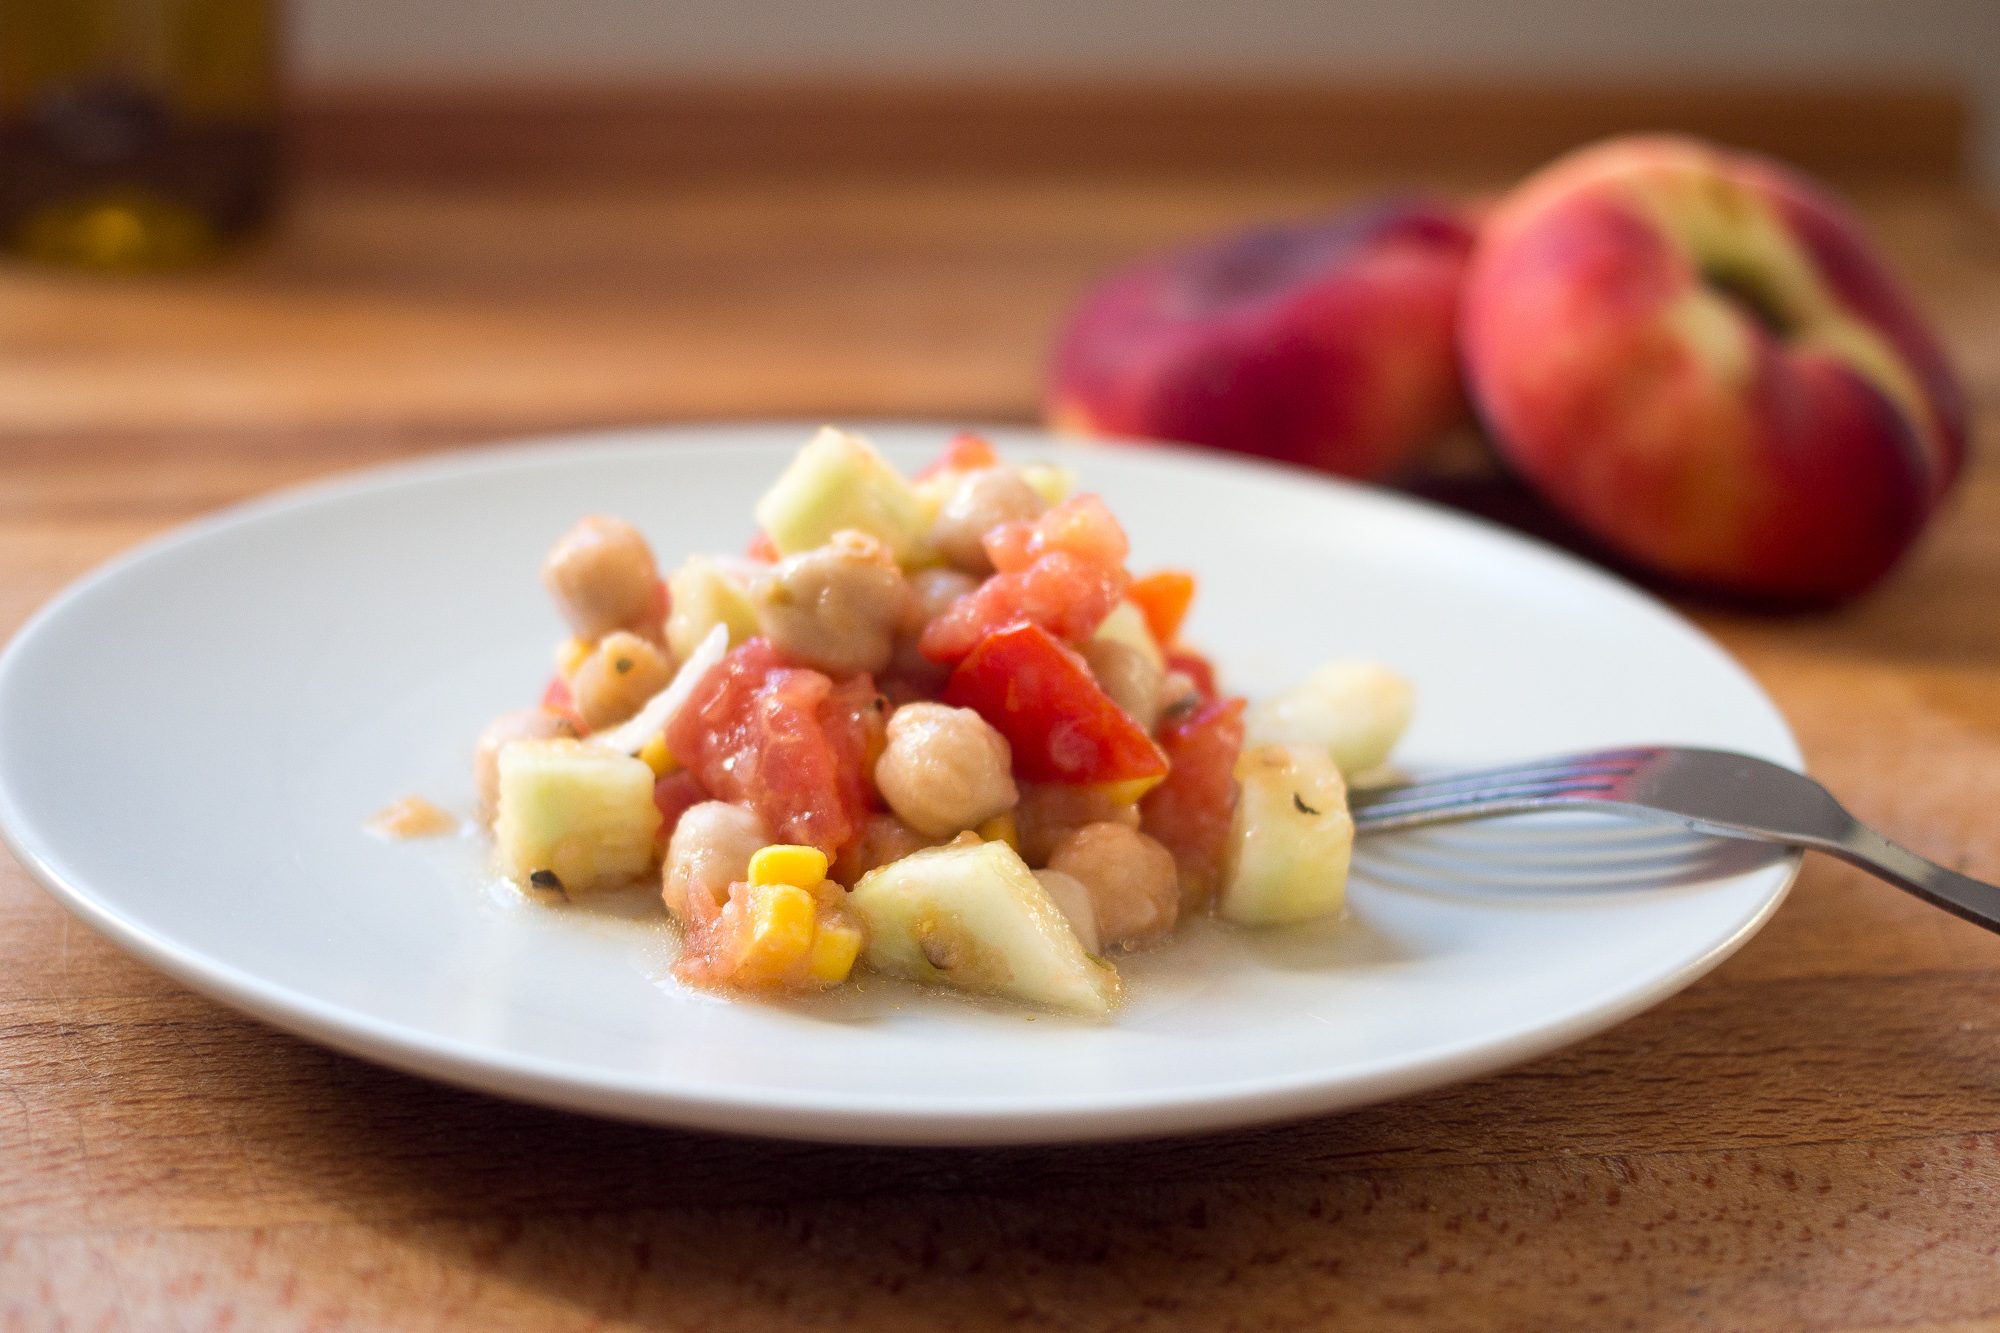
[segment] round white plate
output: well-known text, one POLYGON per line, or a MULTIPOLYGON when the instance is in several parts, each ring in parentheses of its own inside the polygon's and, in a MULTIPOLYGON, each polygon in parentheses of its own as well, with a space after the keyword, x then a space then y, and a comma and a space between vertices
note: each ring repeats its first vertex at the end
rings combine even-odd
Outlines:
MULTIPOLYGON (((1797 857, 1591 818, 1505 822, 1364 841, 1344 922, 1260 933, 1196 924, 1168 946, 1123 960, 1129 1002, 1103 1025, 922 991, 877 977, 813 1002, 723 1001, 672 981, 673 934, 645 892, 569 909, 533 904, 491 874, 484 833, 396 844, 363 833, 367 816, 407 792, 471 814, 470 744, 491 715, 538 698, 561 627, 537 583, 539 557, 583 513, 614 512, 640 525, 667 566, 691 551, 739 551, 753 531, 752 504, 809 432, 790 425, 630 432, 452 456, 288 493, 227 512, 144 546, 85 579, 39 613, 0 656, 0 827, 20 860, 65 906, 109 938, 193 988, 285 1029, 393 1066, 509 1096, 646 1121, 830 1141, 980 1143, 1118 1137, 1206 1129, 1333 1110, 1473 1076, 1581 1038, 1670 995, 1739 946, 1776 908, 1797 857)), ((1076 448, 1028 432, 994 434, 1014 459, 1058 458, 1109 500, 1133 538, 1133 567, 1190 566, 1202 582, 1187 636, 1214 653, 1227 687, 1254 695, 1281 688, 1326 657, 1370 655, 1413 678, 1420 706, 1399 757, 1410 766, 1480 764, 1611 743, 1673 742, 1732 748, 1797 766, 1796 746, 1770 701, 1726 655, 1672 612, 1614 579, 1524 538, 1390 495, 1261 465, 1166 449, 1076 448)), ((892 426, 872 434, 906 468, 933 456, 947 430, 892 426)))

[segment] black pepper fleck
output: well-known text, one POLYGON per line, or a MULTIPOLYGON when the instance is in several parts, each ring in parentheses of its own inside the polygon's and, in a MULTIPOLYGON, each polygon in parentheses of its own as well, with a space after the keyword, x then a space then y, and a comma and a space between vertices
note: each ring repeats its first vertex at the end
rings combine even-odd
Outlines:
POLYGON ((1298 811, 1304 814, 1315 816, 1320 815, 1320 811, 1306 804, 1296 791, 1293 796, 1293 804, 1298 811))

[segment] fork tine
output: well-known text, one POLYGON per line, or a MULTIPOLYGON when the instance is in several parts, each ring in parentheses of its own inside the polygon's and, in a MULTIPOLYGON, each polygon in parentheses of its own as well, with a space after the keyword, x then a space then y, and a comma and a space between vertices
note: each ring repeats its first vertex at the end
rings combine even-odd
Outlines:
POLYGON ((1471 771, 1449 773, 1436 778, 1354 792, 1349 803, 1354 808, 1372 807, 1384 802, 1483 792, 1486 787, 1503 788, 1529 783, 1558 781, 1591 776, 1622 777, 1635 771, 1658 751, 1636 749, 1582 753, 1471 771))
POLYGON ((1611 775, 1582 774, 1558 779, 1477 786, 1466 790, 1409 792, 1390 789, 1378 800, 1351 803, 1350 810, 1358 825, 1449 809, 1489 809, 1500 804, 1529 803, 1564 797, 1587 798, 1616 788, 1611 775))
POLYGON ((1398 800, 1436 796, 1471 796, 1487 790, 1596 777, 1612 778, 1628 776, 1637 770, 1638 764, 1604 764, 1525 767, 1475 775, 1453 775, 1396 786, 1376 788, 1354 793, 1351 804, 1368 804, 1384 800, 1398 800))

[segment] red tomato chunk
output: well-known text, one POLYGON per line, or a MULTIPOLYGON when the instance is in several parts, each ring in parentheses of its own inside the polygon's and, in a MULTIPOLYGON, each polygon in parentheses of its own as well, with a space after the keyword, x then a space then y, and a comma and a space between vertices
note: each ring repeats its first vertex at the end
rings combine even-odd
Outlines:
POLYGON ((1048 552, 1063 551, 1092 564, 1108 567, 1121 567, 1129 554, 1129 542, 1121 526, 1100 497, 1094 494, 1082 494, 1071 498, 1048 510, 1035 524, 1028 552, 1031 557, 1038 557, 1048 552))
POLYGON ((654 790, 654 803, 664 817, 659 836, 662 841, 670 839, 682 815, 687 809, 711 799, 687 768, 679 768, 657 778, 654 790))
POLYGON ((878 805, 872 781, 873 768, 885 745, 888 702, 866 673, 852 677, 833 688, 818 710, 820 722, 835 761, 835 779, 843 809, 851 812, 854 834, 839 844, 844 848, 858 838, 870 810, 878 805))
POLYGON ((1132 582, 1122 563, 1130 550, 1125 534, 1100 497, 1086 493, 1054 507, 1033 523, 1013 522, 998 525, 986 534, 982 544, 998 572, 930 623, 918 642, 920 654, 937 663, 959 662, 990 633, 1019 622, 1033 623, 1072 644, 1086 643, 1132 582))
POLYGON ((667 731, 667 746, 711 796, 755 808, 777 842, 814 846, 833 856, 858 837, 872 800, 866 768, 871 723, 879 735, 880 714, 872 681, 864 673, 838 687, 820 672, 786 666, 768 641, 756 637, 729 654, 704 676, 667 731))
POLYGON ((963 659, 989 634, 1016 623, 1033 623, 1068 643, 1085 644, 1122 596, 1130 576, 1121 568, 1092 565, 1060 550, 1043 556, 1026 569, 993 575, 975 591, 961 598, 927 626, 918 643, 920 653, 931 661, 953 664, 963 659))
POLYGON ((951 706, 973 708, 1009 741, 1015 775, 1030 781, 1091 785, 1158 780, 1167 771, 1166 759, 1142 729, 1101 690, 1080 657, 1038 626, 1020 623, 990 635, 956 668, 943 698, 951 706))
POLYGON ((1174 855, 1179 871, 1183 913, 1201 908, 1218 888, 1236 797, 1233 769, 1243 745, 1245 730, 1242 714, 1247 700, 1232 698, 1205 702, 1183 717, 1162 723, 1158 740, 1172 764, 1167 778, 1141 799, 1142 830, 1167 847, 1174 855))
POLYGON ((1186 675, 1192 681, 1203 702, 1211 702, 1219 696, 1213 666, 1201 655, 1186 649, 1168 650, 1165 656, 1168 670, 1186 675))
POLYGON ((1122 566, 1129 552, 1129 543, 1120 525, 1099 496, 1085 493, 1055 506, 1033 522, 1015 521, 995 526, 982 541, 996 569, 1004 573, 1024 570, 1046 554, 1061 551, 1092 565, 1113 569, 1122 566))
POLYGON ((720 905, 705 891, 690 895, 688 905, 690 916, 685 942, 673 966, 674 975, 685 984, 700 986, 726 985, 735 973, 749 936, 747 884, 731 884, 728 899, 720 905))
POLYGON ((978 470, 997 466, 1000 460, 991 445, 982 438, 970 432, 959 432, 949 441, 940 457, 915 474, 912 480, 921 481, 945 472, 978 470))

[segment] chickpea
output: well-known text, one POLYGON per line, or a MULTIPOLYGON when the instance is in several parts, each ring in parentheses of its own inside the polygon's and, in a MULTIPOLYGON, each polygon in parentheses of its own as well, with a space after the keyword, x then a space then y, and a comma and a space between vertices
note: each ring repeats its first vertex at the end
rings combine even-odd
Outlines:
POLYGON ((544 561, 541 578, 576 637, 591 643, 618 629, 630 629, 658 642, 663 634, 664 606, 659 597, 658 567, 643 536, 632 526, 612 517, 588 516, 555 544, 544 561))
POLYGON ((981 580, 960 571, 945 567, 933 567, 916 572, 908 577, 911 593, 900 632, 895 641, 890 671, 906 682, 934 694, 941 692, 952 671, 950 666, 932 662, 920 653, 918 643, 925 627, 960 598, 977 589, 981 580))
POLYGON ((934 619, 945 612, 962 597, 976 590, 980 584, 980 579, 960 571, 945 567, 934 567, 918 571, 909 577, 911 596, 901 628, 906 634, 917 635, 934 619))
POLYGON ((1113 639, 1094 639, 1083 647, 1083 655, 1097 683, 1111 699, 1149 734, 1155 729, 1163 705, 1164 674, 1149 658, 1128 644, 1113 639))
POLYGON ((911 703, 898 708, 887 723, 887 744, 873 771, 877 788, 894 812, 918 832, 934 837, 945 837, 972 827, 1015 806, 1019 795, 1011 775, 1011 750, 1006 740, 974 711, 933 703, 911 703))
POLYGON ((992 467, 970 472, 960 482, 940 510, 932 528, 932 542, 951 565, 970 574, 984 576, 992 573, 994 568, 984 548, 983 539, 992 528, 1009 521, 1034 521, 1048 508, 1041 496, 1010 467, 992 467))
POLYGON ((1071 833, 1091 823, 1110 822, 1137 829, 1141 816, 1136 804, 1119 804, 1094 788, 1056 783, 1021 783, 1019 802, 1014 811, 1021 855, 1031 867, 1044 867, 1057 845, 1071 833))
POLYGON ((1062 913, 1085 950, 1090 953, 1100 953, 1101 946, 1096 927, 1094 909, 1088 889, 1071 875, 1050 869, 1033 871, 1035 878, 1062 913))
POLYGON ((867 873, 918 851, 938 845, 937 839, 925 836, 894 815, 877 813, 869 816, 859 839, 842 851, 829 871, 830 878, 851 888, 867 873))
POLYGON ((726 901, 730 884, 747 880, 750 859, 771 840, 756 812, 727 802, 711 801, 692 806, 683 813, 669 841, 662 871, 662 898, 669 911, 682 920, 689 919, 689 893, 704 890, 717 906, 726 901))
POLYGON ((482 811, 490 816, 497 806, 498 788, 498 753, 503 746, 515 740, 576 739, 576 731, 569 719, 540 707, 503 713, 491 723, 480 736, 475 747, 474 773, 481 800, 482 811))
POLYGON ((1050 858, 1048 869, 1074 877, 1088 890, 1100 941, 1107 947, 1118 943, 1130 948, 1172 930, 1177 918, 1179 903, 1177 868, 1172 854, 1157 841, 1122 824, 1103 822, 1084 826, 1063 839, 1050 858))
POLYGON ((623 722, 670 683, 673 674, 672 663, 659 647, 631 632, 620 630, 607 635, 579 665, 569 681, 577 712, 593 731, 623 722))
POLYGON ((903 622, 910 597, 910 588, 888 547, 868 534, 843 529, 824 546, 787 558, 752 587, 751 597, 762 633, 787 657, 836 677, 883 670, 890 662, 896 635, 903 622))

